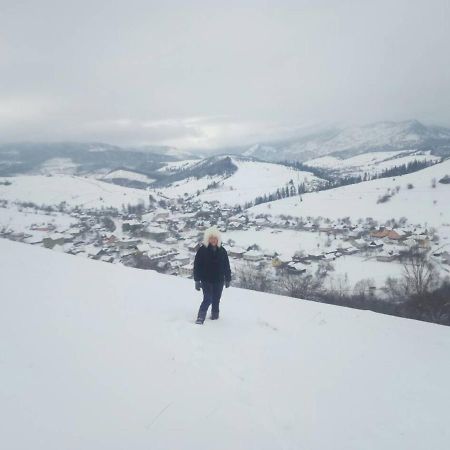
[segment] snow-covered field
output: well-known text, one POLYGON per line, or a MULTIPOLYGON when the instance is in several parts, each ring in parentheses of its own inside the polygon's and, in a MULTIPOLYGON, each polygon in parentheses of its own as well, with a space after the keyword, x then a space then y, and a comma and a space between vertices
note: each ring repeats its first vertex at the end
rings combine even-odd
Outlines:
POLYGON ((120 169, 108 173, 101 178, 108 180, 120 179, 124 179, 132 181, 136 181, 146 183, 151 183, 155 180, 144 174, 128 170, 120 169))
POLYGON ((363 176, 366 173, 373 175, 381 173, 383 170, 390 169, 394 167, 398 167, 415 161, 420 162, 438 162, 440 158, 430 154, 430 152, 409 152, 399 151, 397 152, 370 152, 344 159, 331 156, 326 156, 307 161, 305 164, 311 167, 326 169, 341 173, 343 175, 359 175, 363 176))
MULTIPOLYGON (((47 214, 43 212, 19 207, 11 205, 7 208, 0 208, 0 229, 11 230, 16 233, 30 233, 29 227, 34 224, 37 225, 44 225, 53 224, 59 228, 63 227, 68 228, 75 222, 74 218, 66 214, 56 213, 47 214)), ((37 234, 39 232, 34 231, 33 234, 37 234)), ((43 234, 44 237, 47 234, 43 234)))
POLYGON ((223 204, 232 205, 243 204, 250 201, 261 195, 274 193, 278 189, 283 187, 292 180, 296 186, 304 182, 308 186, 316 186, 323 181, 309 172, 300 171, 283 165, 254 161, 248 161, 237 158, 232 158, 232 162, 238 170, 228 177, 218 175, 199 178, 190 178, 179 181, 160 191, 168 197, 175 197, 195 194, 200 191, 199 199, 206 201, 218 201, 223 204), (216 188, 205 189, 214 182, 219 183, 216 188))
POLYGON ((273 215, 290 215, 296 217, 323 217, 334 219, 349 217, 355 221, 361 218, 371 217, 376 220, 384 222, 392 218, 399 219, 406 216, 410 223, 425 224, 436 227, 450 223, 450 210, 449 206, 450 192, 450 185, 438 183, 438 180, 450 173, 450 159, 443 162, 417 172, 397 177, 379 179, 323 191, 304 194, 301 198, 297 196, 255 206, 249 210, 255 214, 265 213, 273 215), (397 185, 401 188, 386 203, 377 203, 378 199, 390 190, 395 192, 397 185), (436 187, 432 187, 433 179, 436 179, 436 187), (413 185, 411 189, 407 189, 409 184, 413 185))
POLYGON ((304 449, 313 450, 446 449, 449 441, 450 388, 450 329, 446 327, 233 288, 224 291, 221 320, 200 326, 192 324, 201 297, 193 288, 193 281, 86 260, 0 239, 0 271, 2 275, 0 330, 0 438, 3 448, 10 450, 111 449, 243 450, 304 449))
POLYGON ((65 175, 44 176, 37 175, 33 176, 20 176, 7 178, 13 183, 8 186, 0 185, 0 199, 19 202, 31 202, 41 205, 56 205, 65 201, 69 206, 80 206, 88 208, 114 207, 119 208, 124 204, 136 204, 140 202, 148 203, 148 193, 144 190, 122 187, 89 178, 65 175))

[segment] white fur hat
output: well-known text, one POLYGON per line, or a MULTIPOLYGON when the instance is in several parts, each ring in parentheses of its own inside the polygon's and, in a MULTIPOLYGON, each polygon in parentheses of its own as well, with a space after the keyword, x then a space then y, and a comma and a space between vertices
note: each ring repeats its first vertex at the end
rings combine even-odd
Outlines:
POLYGON ((207 229, 206 229, 204 233, 203 244, 206 248, 209 244, 209 241, 210 237, 216 237, 218 241, 218 245, 220 248, 221 244, 221 234, 217 226, 213 226, 207 229))

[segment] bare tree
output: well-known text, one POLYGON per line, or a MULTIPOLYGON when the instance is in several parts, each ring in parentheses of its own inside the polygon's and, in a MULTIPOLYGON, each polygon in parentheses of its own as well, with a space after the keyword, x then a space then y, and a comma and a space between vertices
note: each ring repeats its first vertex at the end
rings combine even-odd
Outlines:
POLYGON ((236 286, 247 289, 265 292, 270 292, 272 285, 272 279, 268 271, 264 267, 260 266, 256 266, 249 264, 247 264, 240 267, 236 272, 236 286))
POLYGON ((403 265, 404 271, 403 277, 407 294, 414 296, 423 296, 431 291, 433 287, 436 287, 438 279, 438 275, 434 265, 428 260, 425 254, 417 251, 411 253, 403 265))
POLYGON ((317 295, 321 288, 321 280, 313 275, 307 274, 294 274, 286 272, 280 277, 280 287, 283 294, 291 297, 309 299, 313 299, 317 297, 317 295))

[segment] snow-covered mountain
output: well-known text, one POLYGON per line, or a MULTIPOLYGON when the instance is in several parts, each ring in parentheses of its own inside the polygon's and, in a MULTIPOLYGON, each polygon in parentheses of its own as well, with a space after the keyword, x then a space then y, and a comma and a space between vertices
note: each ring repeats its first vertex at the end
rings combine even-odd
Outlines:
POLYGON ((168 153, 167 149, 161 149, 162 153, 140 149, 127 149, 103 143, 83 143, 61 142, 59 143, 14 143, 0 145, 0 176, 8 176, 22 174, 72 174, 83 175, 96 174, 101 175, 117 169, 124 168, 149 174, 163 166, 163 162, 175 161, 180 158, 168 153))
POLYGON ((325 182, 311 173, 280 164, 257 161, 253 159, 236 156, 215 156, 197 162, 187 161, 184 165, 180 162, 175 167, 171 162, 170 170, 166 170, 167 177, 162 179, 155 191, 169 197, 175 197, 196 195, 200 200, 218 201, 224 204, 234 205, 252 201, 259 196, 273 194, 277 189, 282 188, 292 181, 295 187, 303 183, 307 189, 312 189, 325 182))
POLYGON ((394 151, 386 152, 370 152, 346 158, 328 155, 307 161, 303 164, 307 167, 321 169, 335 176, 364 176, 365 174, 373 176, 378 175, 384 171, 404 166, 415 163, 421 164, 434 163, 440 161, 441 157, 432 155, 430 151, 394 151))
POLYGON ((449 206, 450 190, 450 185, 438 182, 450 174, 450 159, 427 168, 402 176, 378 179, 322 191, 309 193, 299 196, 291 197, 264 204, 258 205, 249 210, 256 214, 265 213, 272 215, 290 215, 296 217, 321 217, 333 219, 349 217, 356 221, 362 218, 370 217, 383 223, 391 218, 398 219, 404 217, 408 219, 410 223, 419 223, 437 227, 445 225, 447 229, 450 222, 450 210, 449 206))
POLYGON ((245 151, 244 155, 270 161, 276 161, 291 160, 304 161, 331 154, 343 157, 348 157, 370 152, 412 150, 419 150, 430 151, 436 155, 450 155, 450 129, 436 126, 426 126, 415 120, 399 122, 380 122, 364 126, 344 128, 333 128, 311 134, 307 134, 295 139, 276 143, 256 144, 245 151))
POLYGON ((0 328, 0 435, 3 448, 12 450, 107 449, 266 450, 280 449, 393 450, 445 449, 450 438, 449 426, 450 329, 446 327, 311 302, 231 288, 224 293, 221 320, 198 326, 192 323, 201 298, 189 280, 87 260, 0 239, 0 265, 2 277, 0 328))

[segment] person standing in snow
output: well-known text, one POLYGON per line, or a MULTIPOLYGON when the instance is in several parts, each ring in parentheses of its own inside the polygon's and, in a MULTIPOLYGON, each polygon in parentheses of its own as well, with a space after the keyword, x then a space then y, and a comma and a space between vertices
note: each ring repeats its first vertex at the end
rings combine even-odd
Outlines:
POLYGON ((219 317, 219 305, 224 284, 228 289, 231 279, 231 273, 228 255, 225 249, 221 244, 221 238, 220 231, 214 226, 205 231, 202 245, 198 250, 195 257, 194 266, 194 273, 195 287, 197 291, 203 290, 203 300, 200 306, 196 323, 203 324, 209 307, 211 304, 211 319, 216 321, 219 317))

